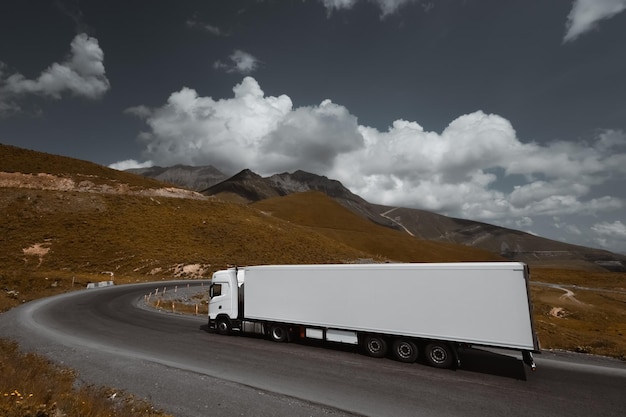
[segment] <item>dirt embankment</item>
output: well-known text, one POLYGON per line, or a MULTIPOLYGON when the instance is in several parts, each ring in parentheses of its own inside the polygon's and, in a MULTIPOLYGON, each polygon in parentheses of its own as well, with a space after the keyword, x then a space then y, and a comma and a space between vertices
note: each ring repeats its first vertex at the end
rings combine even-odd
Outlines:
POLYGON ((4 172, 0 172, 0 188, 21 188, 60 191, 70 191, 115 194, 124 194, 163 197, 181 198, 202 199, 207 199, 208 197, 193 191, 173 187, 151 188, 144 188, 132 187, 127 184, 114 182, 102 184, 96 183, 98 178, 92 178, 84 175, 84 179, 76 180, 73 178, 57 176, 45 173, 31 174, 4 172))

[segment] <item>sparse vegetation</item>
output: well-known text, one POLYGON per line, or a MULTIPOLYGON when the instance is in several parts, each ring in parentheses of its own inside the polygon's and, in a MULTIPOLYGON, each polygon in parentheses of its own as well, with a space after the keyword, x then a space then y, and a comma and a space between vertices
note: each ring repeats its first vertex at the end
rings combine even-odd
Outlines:
POLYGON ((124 417, 128 416, 143 417, 165 417, 169 415, 155 409, 151 405, 126 393, 103 387, 81 385, 76 387, 76 374, 72 370, 59 367, 39 356, 20 353, 16 343, 0 339, 0 411, 0 415, 7 417, 55 417, 59 416, 74 417, 124 417))
POLYGON ((546 349, 557 349, 615 357, 626 361, 626 273, 577 271, 553 269, 534 269, 532 278, 538 282, 545 282, 563 286, 557 287, 533 286, 531 293, 533 298, 535 322, 542 347, 546 349))

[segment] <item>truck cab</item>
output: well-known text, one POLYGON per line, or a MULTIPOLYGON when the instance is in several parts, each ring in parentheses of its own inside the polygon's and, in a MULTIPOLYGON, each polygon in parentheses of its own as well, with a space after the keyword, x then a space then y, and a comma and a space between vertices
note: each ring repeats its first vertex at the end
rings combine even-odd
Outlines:
POLYGON ((239 297, 240 299, 240 287, 243 283, 244 275, 245 271, 237 268, 231 268, 215 272, 212 277, 210 288, 210 297, 208 310, 209 320, 209 328, 217 330, 220 333, 230 333, 233 325, 232 323, 238 319, 240 312, 239 297))

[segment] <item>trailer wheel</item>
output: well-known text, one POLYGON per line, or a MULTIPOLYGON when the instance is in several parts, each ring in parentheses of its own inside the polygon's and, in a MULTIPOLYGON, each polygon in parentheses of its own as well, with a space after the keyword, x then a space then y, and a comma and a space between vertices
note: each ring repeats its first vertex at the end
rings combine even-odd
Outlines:
POLYGON ((425 349, 425 354, 428 364, 434 367, 439 368, 452 368, 454 361, 454 354, 451 348, 447 343, 441 342, 434 342, 428 344, 425 349))
POLYGON ((366 335, 364 339, 364 347, 367 354, 372 357, 381 358, 387 355, 387 343, 384 338, 376 335, 366 335))
POLYGON ((270 328, 270 338, 272 341, 279 342, 286 342, 288 339, 288 332, 286 328, 280 325, 272 325, 270 328))
POLYGON ((232 324, 228 317, 218 317, 217 319, 216 326, 216 330, 218 334, 224 335, 228 335, 231 333, 232 329, 232 324))
POLYGON ((406 339, 396 339, 393 343, 393 355, 395 359, 401 362, 411 363, 416 361, 419 353, 417 345, 413 341, 406 339))

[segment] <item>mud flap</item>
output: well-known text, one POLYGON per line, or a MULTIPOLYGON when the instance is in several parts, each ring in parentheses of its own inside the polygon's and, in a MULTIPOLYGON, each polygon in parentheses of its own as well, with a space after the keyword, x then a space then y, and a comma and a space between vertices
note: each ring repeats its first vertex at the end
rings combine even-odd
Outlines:
POLYGON ((536 370, 536 365, 531 351, 522 351, 523 362, 527 365, 534 371, 536 370))

